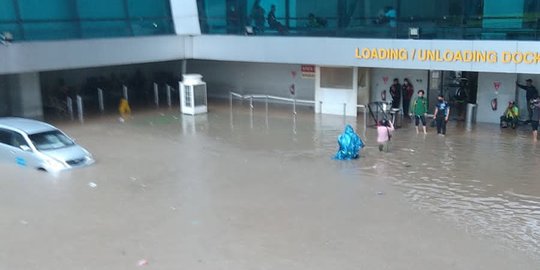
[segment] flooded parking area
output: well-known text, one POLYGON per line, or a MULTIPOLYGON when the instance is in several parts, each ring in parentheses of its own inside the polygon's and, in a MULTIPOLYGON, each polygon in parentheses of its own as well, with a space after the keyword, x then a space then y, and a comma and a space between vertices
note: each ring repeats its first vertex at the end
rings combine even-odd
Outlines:
POLYGON ((385 269, 537 269, 540 264, 540 144, 532 141, 528 127, 522 126, 516 130, 502 129, 495 125, 477 124, 470 131, 460 122, 450 123, 447 137, 438 137, 432 127, 426 135, 418 134, 407 121, 393 136, 389 154, 378 152, 374 127, 364 133, 362 119, 315 115, 310 108, 300 109, 294 118, 288 105, 271 105, 267 115, 263 105, 256 104, 252 114, 247 105, 236 102, 231 111, 227 103, 211 104, 208 115, 182 116, 175 110, 151 110, 135 113, 131 119, 121 124, 114 116, 89 119, 83 125, 72 122, 54 123, 92 152, 97 162, 93 166, 52 175, 13 166, 3 165, 0 189, 0 269, 385 269), (337 161, 331 159, 337 148, 336 140, 346 124, 354 126, 367 145, 357 161, 337 161))

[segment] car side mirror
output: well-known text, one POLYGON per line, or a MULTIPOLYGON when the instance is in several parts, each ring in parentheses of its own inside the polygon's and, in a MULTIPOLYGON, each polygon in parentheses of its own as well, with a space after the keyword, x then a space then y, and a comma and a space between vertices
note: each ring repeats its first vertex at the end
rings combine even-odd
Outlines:
POLYGON ((31 152, 32 151, 30 147, 26 145, 21 145, 19 146, 21 150, 28 152, 31 152))

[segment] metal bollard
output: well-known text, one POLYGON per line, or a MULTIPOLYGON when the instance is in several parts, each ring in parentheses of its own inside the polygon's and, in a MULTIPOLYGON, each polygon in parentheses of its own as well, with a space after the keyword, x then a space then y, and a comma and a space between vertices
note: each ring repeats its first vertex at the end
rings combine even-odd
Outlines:
POLYGON ((368 106, 364 105, 363 110, 364 127, 364 131, 363 132, 364 138, 366 137, 367 123, 367 107, 368 106))
POLYGON ((297 135, 295 134, 297 134, 297 117, 295 114, 293 117, 293 134, 297 135))
POLYGON ((77 104, 78 114, 78 118, 80 122, 80 123, 84 123, 84 119, 83 104, 82 97, 79 95, 77 95, 77 104))
POLYGON ((71 97, 67 97, 66 103, 67 105, 67 110, 70 117, 70 120, 73 121, 74 119, 73 106, 73 102, 71 97))
POLYGON ((269 98, 267 94, 265 97, 265 119, 266 127, 269 128, 269 118, 268 120, 269 116, 268 107, 268 102, 269 98))
POLYGON ((233 95, 231 91, 229 94, 230 116, 230 124, 232 130, 233 128, 233 121, 234 123, 233 118, 233 95))
POLYGON ((99 88, 97 89, 98 93, 98 99, 99 109, 102 114, 104 111, 104 103, 103 90, 99 88))
POLYGON ((125 85, 123 85, 123 97, 128 101, 129 101, 128 90, 127 86, 125 85))
POLYGON ((323 102, 321 101, 319 101, 319 114, 322 114, 322 106, 323 102))
POLYGON ((254 116, 253 112, 254 108, 253 103, 253 98, 254 97, 250 96, 250 128, 253 129, 254 121, 254 116))
POLYGON ((157 108, 159 108, 159 87, 157 83, 155 83, 153 84, 154 92, 154 102, 157 108))
POLYGON ((343 103, 343 124, 345 125, 347 121, 346 114, 346 103, 343 103))
POLYGON ((167 85, 166 88, 167 104, 170 109, 172 107, 171 90, 171 86, 167 85))
POLYGON ((267 116, 268 114, 268 102, 269 98, 267 94, 265 97, 265 109, 267 116))

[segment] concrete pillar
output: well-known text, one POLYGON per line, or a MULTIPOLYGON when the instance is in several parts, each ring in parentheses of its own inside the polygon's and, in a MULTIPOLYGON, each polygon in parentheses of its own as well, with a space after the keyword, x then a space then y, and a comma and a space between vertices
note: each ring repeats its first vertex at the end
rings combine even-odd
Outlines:
POLYGON ((5 76, 0 76, 0 117, 5 116, 10 116, 10 110, 11 112, 9 99, 10 99, 9 91, 8 76, 3 75, 5 76))
POLYGON ((32 73, 24 73, 11 75, 7 75, 7 87, 9 94, 9 104, 10 110, 9 115, 37 119, 43 119, 43 107, 41 94, 39 73, 34 72, 32 73))

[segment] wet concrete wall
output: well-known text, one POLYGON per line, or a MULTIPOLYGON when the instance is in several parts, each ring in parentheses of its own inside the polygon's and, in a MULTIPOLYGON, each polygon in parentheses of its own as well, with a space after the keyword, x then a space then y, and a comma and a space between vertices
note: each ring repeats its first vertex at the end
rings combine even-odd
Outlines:
MULTIPOLYGON (((515 100, 516 87, 515 83, 517 76, 516 74, 492 73, 480 73, 478 78, 477 111, 477 122, 495 123, 499 123, 500 117, 504 112, 509 101, 515 100), (497 109, 493 111, 491 104, 492 100, 496 98, 497 100, 497 109)), ((525 112, 522 109, 521 113, 525 112)))
POLYGON ((283 97, 291 97, 289 89, 292 84, 295 84, 296 94, 296 98, 301 99, 314 100, 315 90, 315 79, 303 79, 301 75, 301 65, 289 64, 266 64, 260 63, 230 62, 195 60, 189 60, 187 67, 188 73, 198 73, 203 75, 203 79, 208 85, 208 95, 212 97, 219 97, 224 98, 228 97, 229 91, 233 91, 243 94, 258 94, 273 95, 283 97), (294 78, 291 72, 297 72, 294 78))

